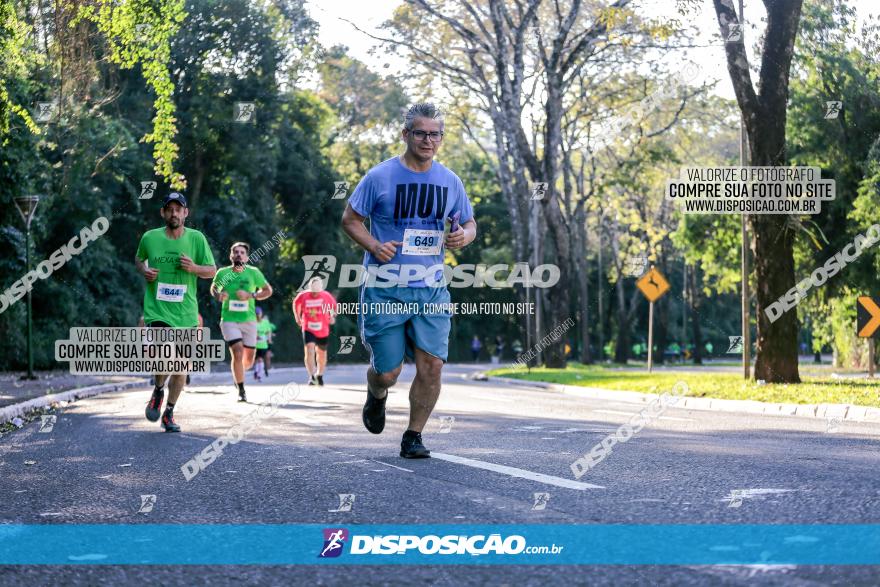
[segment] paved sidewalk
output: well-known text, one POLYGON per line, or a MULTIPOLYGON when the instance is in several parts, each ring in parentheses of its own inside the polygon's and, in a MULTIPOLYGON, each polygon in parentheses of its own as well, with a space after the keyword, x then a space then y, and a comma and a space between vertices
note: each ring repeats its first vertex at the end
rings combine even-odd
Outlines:
POLYGON ((24 380, 20 378, 27 372, 0 372, 0 408, 22 402, 32 399, 61 392, 108 383, 121 383, 129 381, 134 377, 124 376, 102 376, 72 375, 64 370, 56 370, 52 371, 38 371, 34 374, 39 378, 35 380, 24 380))

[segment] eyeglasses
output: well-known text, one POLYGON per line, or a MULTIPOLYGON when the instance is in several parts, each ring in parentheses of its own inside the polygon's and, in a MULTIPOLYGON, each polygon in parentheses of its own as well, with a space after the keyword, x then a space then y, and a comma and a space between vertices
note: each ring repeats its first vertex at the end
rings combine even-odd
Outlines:
POLYGON ((428 132, 421 130, 411 130, 410 133, 417 141, 423 141, 427 137, 433 142, 438 142, 442 140, 444 133, 436 131, 428 132))

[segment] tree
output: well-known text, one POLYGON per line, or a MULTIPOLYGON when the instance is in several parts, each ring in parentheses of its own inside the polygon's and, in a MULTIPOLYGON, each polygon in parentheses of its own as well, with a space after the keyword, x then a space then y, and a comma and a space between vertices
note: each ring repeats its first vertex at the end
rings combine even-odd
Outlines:
MULTIPOLYGON (((743 41, 725 43, 727 65, 748 138, 748 165, 753 166, 780 166, 786 164, 786 121, 790 70, 801 12, 802 0, 763 0, 767 11, 767 24, 763 41, 761 65, 757 93, 753 85, 748 59, 743 41)), ((799 333, 796 312, 786 312, 772 323, 765 312, 766 308, 794 286, 794 250, 795 232, 785 215, 749 215, 750 232, 754 235, 754 268, 756 276, 757 353, 754 378, 770 382, 799 383, 797 337, 799 333)), ((731 26, 742 26, 731 0, 713 0, 723 40, 731 38, 731 26)))

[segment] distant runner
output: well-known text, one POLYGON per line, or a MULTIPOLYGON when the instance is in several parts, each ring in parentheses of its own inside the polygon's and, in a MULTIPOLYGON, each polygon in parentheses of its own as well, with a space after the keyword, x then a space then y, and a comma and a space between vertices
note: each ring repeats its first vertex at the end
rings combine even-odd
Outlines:
POLYGON ((269 341, 272 335, 272 325, 266 317, 261 307, 255 307, 257 320, 256 329, 257 334, 256 345, 256 359, 254 365, 254 378, 258 381, 262 381, 263 376, 269 376, 265 369, 265 359, 269 350, 269 341))
POLYGON ((313 277, 309 282, 309 289, 297 295, 292 304, 293 313, 297 324, 302 329, 304 349, 304 361, 309 377, 309 385, 324 385, 323 377, 327 362, 327 347, 330 331, 330 326, 335 323, 335 316, 337 304, 335 298, 328 292, 323 290, 323 283, 320 277, 313 277))
POLYGON ((410 389, 410 423, 402 438, 400 456, 406 458, 426 458, 431 453, 422 443, 421 433, 439 397, 442 367, 448 357, 448 341, 451 323, 450 295, 442 280, 445 248, 459 249, 476 239, 476 227, 471 206, 461 180, 451 171, 434 159, 444 135, 442 115, 433 104, 415 104, 405 115, 402 137, 406 145, 405 154, 387 160, 369 170, 353 192, 342 218, 342 226, 346 233, 365 250, 364 265, 403 264, 391 282, 393 287, 361 286, 359 322, 362 339, 371 356, 371 365, 367 372, 367 397, 362 414, 363 424, 376 435, 384 430, 387 390, 397 382, 405 354, 415 359, 417 373, 410 389), (389 303, 401 310, 388 313, 368 311, 389 303), (414 278, 410 270, 421 270, 426 278, 414 278), (444 237, 446 219, 451 219, 450 232, 444 237), (424 306, 444 308, 438 311, 423 311, 424 306), (370 217, 370 230, 363 224, 370 217))
MULTIPOLYGON (((147 231, 140 240, 135 259, 136 267, 147 282, 144 297, 143 319, 146 326, 152 328, 195 328, 199 326, 199 315, 196 294, 198 278, 211 279, 216 273, 215 262, 209 245, 204 235, 198 230, 183 227, 189 211, 185 197, 181 194, 174 192, 164 198, 160 213, 165 221, 165 227, 147 231)), ((146 418, 151 421, 160 420, 160 411, 164 397, 164 383, 168 380, 169 393, 167 405, 161 417, 161 423, 166 432, 179 432, 181 427, 174 421, 173 410, 184 388, 187 374, 158 374, 154 376, 155 387, 145 410, 146 418)))
POLYGON ((230 347, 233 380, 239 392, 239 401, 247 401, 245 387, 245 371, 251 368, 255 361, 255 352, 257 340, 257 320, 255 310, 255 300, 264 300, 272 295, 272 288, 258 268, 248 265, 250 245, 243 242, 235 242, 230 249, 230 259, 232 265, 220 269, 215 276, 211 288, 211 295, 222 303, 220 328, 224 339, 230 347))

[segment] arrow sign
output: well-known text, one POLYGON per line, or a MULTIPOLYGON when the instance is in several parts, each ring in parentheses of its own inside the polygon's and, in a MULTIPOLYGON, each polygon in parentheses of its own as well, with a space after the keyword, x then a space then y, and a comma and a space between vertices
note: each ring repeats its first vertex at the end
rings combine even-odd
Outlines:
POLYGON ((875 336, 880 326, 880 298, 865 296, 859 296, 857 306, 857 328, 859 337, 868 338, 875 336))
POLYGON ((637 287, 650 302, 654 302, 667 292, 670 288, 670 284, 656 268, 653 267, 635 283, 637 287))

